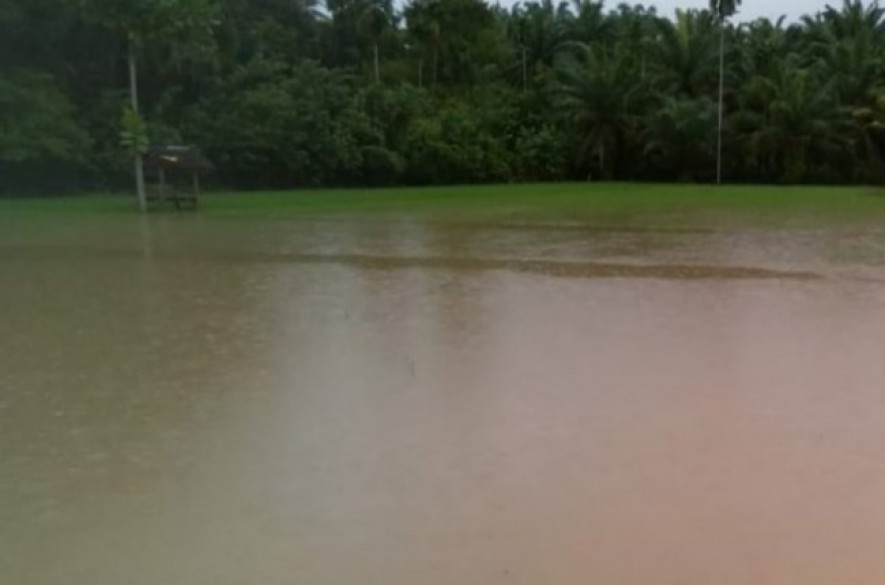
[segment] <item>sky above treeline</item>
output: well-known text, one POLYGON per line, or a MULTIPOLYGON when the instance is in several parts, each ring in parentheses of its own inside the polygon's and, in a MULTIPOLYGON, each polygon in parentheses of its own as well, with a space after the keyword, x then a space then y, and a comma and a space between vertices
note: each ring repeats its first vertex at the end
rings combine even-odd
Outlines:
MULTIPOLYGON (((789 21, 795 21, 805 14, 812 15, 823 9, 828 4, 840 7, 843 0, 744 0, 737 16, 737 20, 742 21, 752 20, 760 17, 764 17, 775 20, 781 16, 786 16, 789 21)), ((606 0, 605 4, 607 8, 613 8, 623 2, 631 5, 636 4, 642 4, 646 6, 655 6, 659 14, 663 16, 672 16, 677 8, 704 8, 709 6, 709 0, 606 0)), ((519 0, 497 0, 504 6, 514 4, 519 0)), ((489 1, 495 4, 495 0, 489 1)))
MULTIPOLYGON (((841 6, 841 0, 780 0, 744 0, 738 14, 739 20, 750 20, 760 17, 776 19, 784 14, 788 20, 793 21, 806 14, 814 14, 824 8, 828 3, 835 6, 841 6)), ((673 14, 676 8, 701 8, 709 6, 709 0, 648 0, 643 4, 656 6, 659 14, 668 16, 673 14)), ((617 1, 610 0, 607 5, 617 5, 617 1)), ((629 4, 636 3, 630 0, 629 4)))

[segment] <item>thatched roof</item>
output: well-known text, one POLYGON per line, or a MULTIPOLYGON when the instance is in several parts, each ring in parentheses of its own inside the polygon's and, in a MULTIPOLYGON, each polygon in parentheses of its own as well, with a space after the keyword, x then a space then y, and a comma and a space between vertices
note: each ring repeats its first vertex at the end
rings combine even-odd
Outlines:
POLYGON ((145 165, 149 167, 201 171, 211 170, 214 166, 202 153, 199 148, 191 146, 165 145, 155 145, 150 147, 144 159, 145 165))

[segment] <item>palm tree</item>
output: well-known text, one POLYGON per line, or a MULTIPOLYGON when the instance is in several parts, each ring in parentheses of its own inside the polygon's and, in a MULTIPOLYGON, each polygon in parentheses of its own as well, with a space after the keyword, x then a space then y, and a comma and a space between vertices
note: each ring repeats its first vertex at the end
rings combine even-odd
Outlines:
POLYGON ((677 10, 675 20, 657 19, 657 38, 656 49, 658 65, 657 84, 668 92, 675 93, 691 98, 697 98, 705 94, 709 87, 714 71, 713 56, 715 23, 710 13, 705 12, 677 10))
POLYGON ((881 40, 885 33, 885 9, 879 8, 878 1, 866 6, 858 0, 844 0, 841 11, 829 6, 814 18, 806 17, 803 21, 811 38, 809 46, 809 57, 824 64, 832 77, 838 81, 839 92, 842 103, 854 105, 869 105, 872 93, 885 71, 885 57, 881 40))
POLYGON ((746 98, 762 106, 758 127, 749 136, 751 150, 779 167, 783 177, 789 181, 796 182, 805 179, 809 169, 809 159, 813 157, 820 161, 830 160, 840 152, 845 152, 848 145, 847 116, 837 107, 836 85, 832 80, 826 81, 810 69, 797 67, 791 60, 785 60, 775 66, 769 77, 758 77, 745 87, 746 98))
POLYGON ((432 65, 434 86, 437 80, 450 87, 457 86, 463 87, 474 83, 484 66, 494 61, 489 50, 492 45, 489 41, 491 33, 497 32, 495 14, 492 8, 482 0, 412 0, 403 11, 409 35, 430 54, 432 65))
POLYGON ((552 68, 555 55, 566 39, 566 31, 564 25, 565 4, 554 5, 552 0, 542 0, 538 2, 530 2, 524 6, 519 4, 515 5, 506 17, 505 26, 506 33, 511 43, 518 52, 518 56, 505 72, 509 78, 514 79, 518 76, 521 80, 523 91, 528 89, 530 78, 535 78, 552 68))
MULTIPOLYGON (((874 0, 867 5, 861 0, 843 0, 841 10, 828 5, 823 12, 819 14, 819 21, 825 24, 833 33, 836 38, 842 39, 869 33, 876 34, 885 33, 885 8, 880 7, 878 0, 874 0)), ((806 22, 815 20, 806 18, 806 22)))
POLYGON ((569 40, 593 44, 602 44, 609 40, 610 20, 603 11, 604 6, 602 0, 572 0, 572 11, 562 14, 566 19, 569 40))
POLYGON ((875 93, 875 97, 870 107, 857 109, 853 113, 854 120, 863 133, 863 145, 865 153, 872 164, 868 167, 866 178, 872 178, 881 183, 885 177, 885 90, 881 90, 875 93))
POLYGON ((416 46, 421 48, 421 67, 419 71, 419 85, 423 85, 423 76, 424 56, 429 52, 431 56, 431 86, 435 86, 438 74, 439 58, 443 37, 438 7, 437 3, 426 0, 414 0, 404 7, 403 13, 407 26, 408 33, 415 41, 416 46))
POLYGON ((725 71, 725 23, 729 17, 735 13, 743 0, 710 0, 710 9, 715 14, 720 26, 719 67, 718 123, 717 134, 717 167, 716 178, 717 184, 722 184, 722 142, 724 119, 724 93, 725 71))
POLYGON ((374 1, 369 1, 361 9, 358 22, 358 27, 361 35, 371 43, 372 49, 374 80, 376 84, 380 83, 380 70, 379 43, 382 36, 389 26, 391 19, 390 14, 392 7, 389 2, 381 3, 374 1))
POLYGON ((659 18, 654 8, 646 8, 641 5, 631 6, 621 3, 617 11, 609 14, 609 19, 611 23, 606 32, 617 40, 618 50, 624 51, 632 57, 634 66, 639 68, 642 78, 645 79, 649 63, 653 61, 657 47, 655 42, 657 39, 659 18))
POLYGON ((790 53, 791 48, 788 43, 788 38, 784 27, 785 17, 782 17, 773 22, 766 19, 759 19, 743 25, 737 29, 735 36, 740 46, 738 67, 742 77, 749 77, 757 73, 767 71, 770 65, 790 53))
POLYGON ((864 113, 876 110, 881 87, 881 80, 885 74, 885 47, 882 40, 885 35, 885 11, 876 1, 866 4, 858 0, 844 0, 840 9, 829 6, 813 18, 808 16, 802 20, 807 32, 805 46, 806 66, 819 68, 823 77, 832 81, 838 106, 843 112, 852 112, 853 125, 847 132, 855 160, 865 160, 873 167, 880 166, 871 147, 869 130, 863 122, 864 113))
POLYGON ((582 163, 595 154, 597 161, 597 168, 604 178, 612 177, 614 165, 617 161, 618 149, 635 126, 635 119, 648 95, 636 70, 625 55, 617 53, 606 53, 602 47, 591 47, 583 43, 571 43, 557 60, 556 67, 557 80, 554 87, 557 105, 579 132, 578 157, 582 163))
POLYGON ((709 175, 709 171, 705 171, 713 153, 709 139, 711 125, 715 115, 715 104, 708 98, 682 99, 667 95, 647 120, 645 136, 644 154, 649 157, 655 166, 667 173, 676 171, 675 178, 681 180, 692 180, 709 175))

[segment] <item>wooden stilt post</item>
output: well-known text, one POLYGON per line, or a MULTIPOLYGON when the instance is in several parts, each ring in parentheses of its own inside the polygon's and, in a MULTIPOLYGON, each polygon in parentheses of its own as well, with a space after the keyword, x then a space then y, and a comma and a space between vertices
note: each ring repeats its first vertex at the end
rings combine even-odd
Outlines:
POLYGON ((159 191, 158 198, 161 206, 165 200, 166 196, 166 186, 165 167, 160 166, 158 170, 159 178, 159 191))
POLYGON ((194 170, 193 174, 194 190, 194 202, 193 207, 196 208, 201 194, 200 189, 199 172, 194 170))

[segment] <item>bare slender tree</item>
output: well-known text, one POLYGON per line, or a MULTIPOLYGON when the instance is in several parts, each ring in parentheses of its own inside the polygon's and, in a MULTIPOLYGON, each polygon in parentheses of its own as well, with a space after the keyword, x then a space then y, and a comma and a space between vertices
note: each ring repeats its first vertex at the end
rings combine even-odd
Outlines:
POLYGON ((717 18, 720 29, 719 64, 718 120, 717 135, 716 178, 717 184, 722 184, 723 152, 724 99, 725 71, 725 26, 728 18, 735 14, 742 0, 710 0, 710 8, 717 18))

